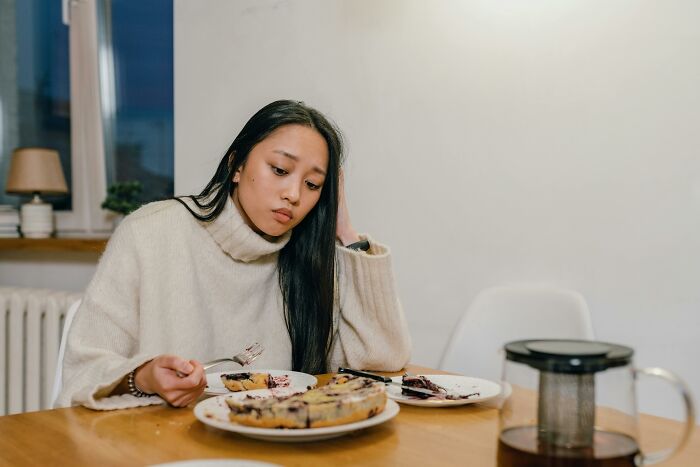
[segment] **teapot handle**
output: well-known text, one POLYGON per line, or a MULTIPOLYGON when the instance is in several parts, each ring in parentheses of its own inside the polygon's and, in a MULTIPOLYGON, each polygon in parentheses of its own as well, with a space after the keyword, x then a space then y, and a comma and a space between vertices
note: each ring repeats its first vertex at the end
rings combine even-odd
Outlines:
POLYGON ((689 440, 695 425, 695 409, 691 394, 686 384, 678 376, 671 372, 662 368, 652 367, 653 368, 635 369, 635 376, 642 375, 660 378, 670 383, 676 388, 681 395, 684 403, 686 416, 685 421, 685 428, 680 440, 673 448, 659 451, 649 454, 641 454, 642 460, 641 465, 645 466, 659 463, 668 459, 679 452, 686 444, 689 440))

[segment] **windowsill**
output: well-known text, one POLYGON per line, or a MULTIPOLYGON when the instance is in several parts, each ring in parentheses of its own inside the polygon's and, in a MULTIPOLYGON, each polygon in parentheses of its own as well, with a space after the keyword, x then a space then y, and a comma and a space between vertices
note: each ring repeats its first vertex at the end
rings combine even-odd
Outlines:
POLYGON ((59 252, 83 252, 102 253, 104 250, 109 238, 49 238, 41 239, 19 238, 0 238, 0 251, 35 251, 40 252, 44 251, 59 252))

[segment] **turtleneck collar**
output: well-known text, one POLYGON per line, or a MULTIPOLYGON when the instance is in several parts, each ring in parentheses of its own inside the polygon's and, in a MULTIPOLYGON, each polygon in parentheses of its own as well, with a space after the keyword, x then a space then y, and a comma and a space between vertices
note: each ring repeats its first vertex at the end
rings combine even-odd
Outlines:
POLYGON ((223 211, 213 222, 204 222, 203 225, 222 250, 234 259, 245 262, 250 262, 262 257, 279 251, 286 245, 291 236, 291 230, 279 237, 269 240, 252 230, 245 222, 237 207, 229 195, 223 211))

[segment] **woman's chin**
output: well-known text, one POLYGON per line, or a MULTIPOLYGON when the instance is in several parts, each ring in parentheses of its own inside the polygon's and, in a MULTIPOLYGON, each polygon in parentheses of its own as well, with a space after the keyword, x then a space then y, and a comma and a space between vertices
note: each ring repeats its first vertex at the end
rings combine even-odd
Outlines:
POLYGON ((291 229, 284 226, 266 226, 263 228, 258 228, 258 233, 267 238, 273 240, 278 237, 282 236, 287 233, 291 229))

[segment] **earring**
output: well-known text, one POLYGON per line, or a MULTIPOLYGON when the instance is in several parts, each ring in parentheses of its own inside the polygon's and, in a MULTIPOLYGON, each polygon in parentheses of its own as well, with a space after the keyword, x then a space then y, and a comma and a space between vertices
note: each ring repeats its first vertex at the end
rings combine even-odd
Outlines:
POLYGON ((234 175, 233 179, 233 183, 239 183, 240 181, 240 173, 238 170, 234 175))

